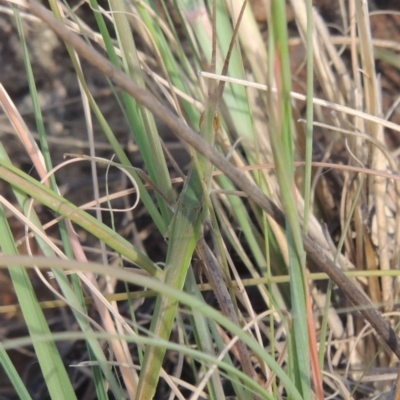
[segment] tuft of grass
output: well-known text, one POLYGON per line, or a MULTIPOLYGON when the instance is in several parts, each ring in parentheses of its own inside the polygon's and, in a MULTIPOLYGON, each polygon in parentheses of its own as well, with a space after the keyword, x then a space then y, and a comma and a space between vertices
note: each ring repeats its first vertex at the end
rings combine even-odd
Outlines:
POLYGON ((384 140, 384 127, 399 130, 397 125, 383 118, 381 94, 374 63, 377 56, 397 67, 396 55, 375 47, 389 44, 373 39, 366 2, 350 2, 340 8, 344 37, 334 36, 310 0, 260 2, 263 22, 255 22, 255 1, 145 0, 130 3, 112 0, 106 6, 94 0, 76 6, 52 0, 48 11, 35 0, 10 3, 17 30, 35 125, 23 117, 4 87, 0 86, 0 102, 39 179, 24 172, 5 140, 0 149, 0 174, 14 203, 1 196, 0 266, 7 269, 19 304, 0 307, 2 313, 20 310, 28 337, 7 336, 0 348, 0 363, 18 397, 30 399, 36 389, 10 351, 28 346, 37 358, 43 398, 124 398, 135 399, 170 398, 307 399, 371 397, 392 387, 370 379, 375 368, 391 368, 400 354, 396 314, 380 314, 394 309, 399 294, 392 290, 398 280, 400 195, 396 160, 384 140), (63 195, 59 180, 83 178, 67 176, 73 160, 62 163, 52 147, 53 134, 45 122, 46 109, 41 104, 39 75, 47 73, 36 68, 27 27, 28 22, 40 30, 51 28, 60 38, 58 50, 76 78, 82 104, 81 113, 89 147, 82 156, 65 144, 63 152, 90 165, 91 195, 82 194, 84 207, 63 195), (112 194, 111 167, 123 172, 135 188, 112 194), (302 43, 306 74, 293 77, 296 43, 302 43), (97 78, 111 95, 104 103, 96 94, 97 78), (137 151, 132 156, 119 134, 122 125, 126 139, 137 151), (14 217, 24 229, 18 237, 10 228, 14 217), (43 289, 30 281, 29 269, 34 268, 43 289), (51 211, 53 222, 43 224, 44 208, 51 211), (102 194, 100 172, 106 164, 105 188, 102 194), (107 141, 109 162, 98 144, 107 141), (47 315, 48 310, 55 311, 56 329, 47 315), (73 356, 60 350, 67 341, 73 356), (134 206, 128 205, 131 193, 138 197, 134 206), (337 231, 327 231, 333 221, 337 221, 337 231), (181 140, 170 139, 167 127, 181 140), (82 392, 82 381, 93 393, 82 392), (288 23, 287 11, 294 16, 293 24, 288 23), (305 90, 294 94, 293 84, 305 90), (49 224, 59 228, 50 235, 49 224), (329 279, 326 286, 318 280, 329 279))

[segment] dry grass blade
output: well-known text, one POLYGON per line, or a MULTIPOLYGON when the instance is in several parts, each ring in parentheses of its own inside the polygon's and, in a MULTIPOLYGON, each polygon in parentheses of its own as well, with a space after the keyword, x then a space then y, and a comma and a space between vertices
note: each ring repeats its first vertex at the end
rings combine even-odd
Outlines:
MULTIPOLYGON (((197 247, 198 253, 204 265, 204 270, 208 280, 213 288, 222 311, 224 315, 239 326, 240 324, 229 294, 226 283, 222 277, 221 268, 211 250, 207 245, 203 237, 197 247)), ((236 346, 243 369, 252 377, 256 379, 257 375, 250 360, 250 355, 245 345, 241 341, 237 341, 236 346)))
MULTIPOLYGON (((362 77, 364 83, 364 87, 366 110, 369 114, 378 116, 382 115, 382 108, 374 62, 373 46, 371 40, 371 31, 368 14, 368 5, 364 2, 356 2, 356 7, 357 27, 359 32, 360 40, 361 59, 363 72, 362 77)), ((378 177, 373 177, 369 182, 367 189, 367 193, 369 193, 368 206, 370 210, 375 203, 376 211, 378 244, 379 248, 378 254, 380 270, 390 270, 389 252, 387 249, 388 236, 387 227, 388 222, 385 210, 386 206, 386 195, 387 185, 386 181, 378 177)), ((387 169, 387 162, 381 152, 374 146, 370 145, 368 155, 368 164, 377 169, 387 169)), ((392 277, 382 277, 382 291, 383 301, 388 304, 389 309, 391 309, 393 300, 392 285, 392 277)), ((383 128, 380 124, 366 123, 366 130, 371 136, 383 144, 384 142, 383 128)))
MULTIPOLYGON (((26 146, 26 149, 33 162, 40 177, 48 184, 48 178, 44 164, 42 155, 39 149, 31 135, 29 130, 24 123, 16 108, 12 103, 7 94, 1 85, 0 90, 0 99, 11 120, 17 131, 22 143, 26 146)), ((94 302, 101 317, 105 330, 110 333, 115 335, 117 332, 116 325, 122 330, 121 323, 117 318, 115 324, 107 305, 108 301, 104 299, 94 274, 83 274, 94 300, 94 302)), ((136 390, 135 383, 137 379, 136 373, 128 355, 129 353, 126 342, 117 340, 113 340, 111 343, 116 358, 121 366, 121 372, 124 377, 124 381, 132 394, 136 390)), ((77 237, 70 220, 65 220, 68 233, 76 259, 87 262, 87 258, 77 237)), ((115 304, 113 312, 119 315, 115 304)))
MULTIPOLYGON (((262 192, 258 187, 248 181, 244 175, 234 167, 214 149, 209 146, 193 131, 176 118, 169 110, 157 101, 150 94, 133 83, 121 72, 116 69, 107 61, 95 51, 89 47, 79 38, 54 19, 52 15, 35 1, 31 0, 29 4, 32 12, 47 23, 51 28, 67 42, 71 44, 79 54, 98 68, 118 85, 124 89, 166 123, 175 133, 207 158, 227 175, 239 188, 247 193, 250 198, 277 221, 280 225, 284 227, 284 219, 281 212, 262 192)), ((309 237, 303 237, 304 245, 309 259, 323 271, 327 273, 354 305, 362 307, 362 314, 367 319, 382 338, 400 360, 400 341, 392 328, 372 305, 366 297, 343 273, 309 237)))
POLYGON ((395 1, 257 0, 139 0, 131 2, 90 0, 73 5, 53 0, 47 6, 39 0, 3 0, 0 10, 0 56, 4 61, 0 97, 4 112, 0 117, 0 320, 8 323, 0 353, 0 365, 6 373, 7 388, 2 394, 32 392, 42 378, 41 395, 58 388, 45 378, 54 369, 32 341, 31 327, 36 324, 27 304, 43 315, 52 332, 39 336, 38 343, 54 342, 76 397, 91 399, 228 399, 391 399, 398 397, 396 382, 400 352, 400 96, 399 24, 400 6, 395 1), (23 286, 18 284, 14 266, 2 271, 7 264, 18 265, 25 276, 23 286), (21 362, 11 349, 19 350, 40 363, 21 362), (13 325, 16 320, 29 329, 29 335, 13 325), (25 303, 29 291, 38 300, 25 303))

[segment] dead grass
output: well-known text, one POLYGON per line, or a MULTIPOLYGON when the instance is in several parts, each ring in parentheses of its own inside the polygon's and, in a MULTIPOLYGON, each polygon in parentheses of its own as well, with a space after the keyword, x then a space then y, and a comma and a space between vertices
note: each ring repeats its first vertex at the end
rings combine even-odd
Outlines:
MULTIPOLYGON (((375 53, 377 47, 398 51, 397 38, 376 37, 378 16, 369 16, 367 5, 355 0, 332 8, 321 1, 314 10, 314 133, 311 204, 308 233, 302 237, 307 256, 309 287, 317 346, 326 346, 321 363, 324 398, 365 399, 387 394, 387 399, 397 399, 396 385, 400 350, 398 337, 400 282, 400 175, 398 169, 398 141, 388 138, 389 134, 396 138, 400 129, 396 114, 397 100, 386 88, 391 85, 390 74, 379 77, 375 53), (322 270, 331 278, 334 285, 326 284, 325 275, 314 275, 322 270), (331 10, 332 20, 328 22, 326 10, 331 10), (325 19, 318 13, 325 10, 325 19)), ((255 136, 252 140, 227 110, 222 108, 223 125, 218 134, 218 152, 209 146, 183 120, 182 102, 187 101, 200 112, 204 110, 204 100, 178 89, 166 77, 152 43, 142 26, 136 33, 141 39, 139 55, 145 71, 148 86, 161 103, 145 89, 138 87, 97 52, 76 39, 72 32, 78 29, 77 20, 89 38, 103 45, 96 31, 78 19, 58 25, 41 11, 37 3, 31 2, 25 18, 33 18, 31 13, 46 21, 80 56, 110 79, 148 109, 186 144, 205 156, 219 169, 213 174, 211 209, 215 210, 205 230, 214 240, 212 253, 203 240, 197 249, 197 255, 207 267, 196 275, 199 290, 217 290, 225 282, 230 305, 225 308, 220 293, 209 301, 226 316, 234 311, 238 325, 253 324, 251 334, 260 345, 266 348, 284 368, 292 355, 288 339, 292 321, 288 287, 281 284, 289 281, 287 267, 290 263, 279 180, 275 172, 271 144, 271 125, 263 91, 272 92, 268 85, 266 69, 268 64, 267 25, 262 1, 257 4, 257 29, 244 19, 238 35, 245 61, 247 80, 234 83, 247 86, 255 136), (247 235, 231 197, 245 198, 250 228, 254 231, 254 244, 247 235), (221 281, 214 281, 209 268, 216 263, 221 269, 221 281), (229 177, 233 184, 226 185, 225 177, 229 177)), ((90 274, 82 278, 91 281, 90 297, 85 300, 88 306, 94 302, 102 318, 90 314, 108 333, 137 335, 136 327, 148 327, 153 305, 147 300, 154 292, 125 293, 117 278, 104 278, 98 282, 90 274), (134 318, 138 324, 133 328, 126 323, 134 318), (129 297, 134 299, 122 306, 116 305, 129 297)), ((292 108, 295 133, 296 198, 300 221, 304 213, 303 189, 306 146, 304 117, 306 86, 304 70, 307 22, 304 2, 294 0, 289 2, 291 68, 293 81, 292 108)), ((156 398, 166 398, 163 393, 176 393, 177 398, 206 398, 207 379, 215 379, 208 368, 196 369, 182 353, 168 352, 156 398)), ((126 215, 116 219, 116 229, 135 243, 135 247, 148 255, 149 263, 166 259, 167 244, 144 209, 135 212, 134 223, 125 201, 121 200, 114 208, 125 209, 126 215)), ((255 374, 254 379, 272 395, 284 399, 287 393, 281 380, 265 361, 254 354, 246 358, 255 374)), ((143 347, 138 346, 134 356, 129 355, 127 342, 122 340, 113 346, 118 364, 132 367, 122 367, 123 380, 133 384, 127 389, 133 399, 139 377, 137 367, 143 347)), ((171 152, 169 167, 178 178, 171 181, 177 193, 187 167, 188 152, 166 133, 165 153, 171 152)), ((38 157, 39 152, 27 126, 12 102, 7 103, 5 90, 1 101, 8 118, 22 138, 26 134, 25 150, 38 157)), ((65 300, 41 305, 59 310, 61 316, 54 317, 57 331, 76 330, 71 313, 64 310, 65 300)), ((88 248, 77 245, 83 254, 102 250, 103 262, 122 262, 116 251, 100 247, 91 237, 87 237, 88 248)), ((185 317, 179 316, 171 338, 179 344, 196 345, 186 337, 185 317)), ((2 307, 4 321, 18 330, 20 318, 15 307, 2 307)), ((249 349, 231 344, 232 358, 236 366, 249 349)), ((77 376, 79 398, 94 398, 94 393, 83 389, 83 382, 94 382, 77 376)), ((86 360, 90 356, 75 343, 72 358, 86 360)), ((220 383, 212 382, 228 395, 232 382, 222 376, 220 383)), ((154 182, 146 177, 145 184, 150 192, 164 195, 154 182)), ((192 77, 194 87, 204 89, 206 82, 203 77, 192 77)), ((221 340, 228 344, 231 337, 218 325, 221 340)), ((30 158, 42 179, 47 171, 40 172, 41 161, 30 158)), ((176 45, 170 26, 163 28, 170 34, 171 48, 176 45)), ((72 153, 67 138, 61 152, 72 153)), ((94 150, 98 141, 81 140, 94 150)), ((2 335, 9 340, 14 334, 9 327, 2 335)), ((58 244, 57 238, 48 237, 49 244, 58 244)), ((237 17, 239 10, 233 7, 231 13, 237 17)), ((174 14, 176 27, 183 30, 174 14)), ((11 151, 10 141, 3 144, 11 151)), ((44 27, 36 19, 32 24, 44 27)), ((136 193, 133 189, 120 195, 136 193)), ((15 302, 5 297, 4 303, 15 302)), ((59 290, 53 279, 50 284, 59 290)), ((112 216, 106 222, 113 225, 112 216)))

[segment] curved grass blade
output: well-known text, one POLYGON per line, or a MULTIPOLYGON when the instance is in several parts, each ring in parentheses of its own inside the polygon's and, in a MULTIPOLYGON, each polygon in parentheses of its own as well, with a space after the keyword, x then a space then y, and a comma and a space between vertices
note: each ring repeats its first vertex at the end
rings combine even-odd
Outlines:
MULTIPOLYGON (((294 400, 299 400, 303 399, 293 383, 285 372, 263 346, 262 346, 239 326, 228 319, 212 307, 204 303, 204 301, 177 289, 173 288, 165 283, 151 277, 148 277, 122 269, 110 268, 100 264, 56 259, 50 259, 43 257, 36 257, 34 261, 30 257, 19 256, 17 257, 8 257, 0 258, 0 266, 17 264, 29 266, 34 264, 41 268, 53 267, 58 268, 92 272, 101 275, 108 275, 123 281, 148 288, 160 293, 164 297, 169 297, 175 302, 179 302, 194 310, 199 311, 206 317, 218 322, 218 324, 227 329, 233 335, 237 336, 242 341, 256 354, 267 363, 276 374, 284 386, 290 398, 294 400)), ((215 360, 215 358, 201 352, 198 357, 204 357, 215 363, 229 369, 229 373, 235 374, 245 381, 250 383, 250 389, 256 389, 256 393, 267 398, 271 398, 258 383, 235 368, 232 369, 223 362, 215 360)), ((193 349, 185 348, 183 350, 181 346, 158 338, 126 337, 126 340, 136 341, 144 344, 148 343, 153 347, 157 345, 189 353, 197 353, 193 349)), ((103 335, 103 337, 109 337, 110 335, 103 335)), ((63 336, 69 339, 71 338, 65 335, 63 336)))
POLYGON ((145 270, 151 275, 159 279, 163 276, 163 271, 146 256, 140 252, 136 250, 133 245, 121 237, 112 230, 87 213, 52 191, 29 176, 8 163, 0 160, 0 177, 9 183, 14 187, 22 191, 49 208, 76 223, 97 237, 117 252, 126 257, 132 262, 145 270))
MULTIPOLYGON (((30 335, 33 340, 34 349, 48 390, 52 399, 59 399, 72 400, 77 398, 58 350, 54 341, 50 340, 45 342, 36 343, 34 339, 44 335, 50 335, 51 332, 36 296, 30 279, 25 268, 15 265, 9 264, 9 271, 12 282, 30 335)), ((1 245, 2 250, 5 255, 17 255, 18 253, 3 207, 0 207, 1 245)))

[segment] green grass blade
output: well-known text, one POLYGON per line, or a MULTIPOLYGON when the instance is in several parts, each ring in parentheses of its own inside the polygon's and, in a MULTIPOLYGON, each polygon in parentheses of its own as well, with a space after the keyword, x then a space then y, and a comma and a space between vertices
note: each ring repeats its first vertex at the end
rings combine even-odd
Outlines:
POLYGON ((294 364, 295 374, 298 377, 297 386, 301 391, 304 398, 312 398, 310 382, 310 355, 308 333, 306 306, 306 290, 303 284, 304 278, 302 266, 295 250, 293 240, 291 240, 291 232, 289 228, 287 232, 290 260, 290 276, 291 298, 293 322, 293 326, 292 333, 294 337, 296 360, 294 364))
MULTIPOLYGON (((64 272, 57 269, 52 269, 58 284, 65 298, 67 299, 78 322, 82 331, 88 334, 86 341, 90 347, 90 352, 94 354, 96 360, 106 380, 114 395, 118 398, 122 398, 122 392, 120 386, 117 382, 109 366, 100 343, 96 340, 91 338, 89 334, 92 330, 89 322, 85 316, 83 296, 80 281, 73 275, 71 279, 74 285, 73 290, 64 272)), ((30 221, 41 231, 43 231, 40 221, 34 210, 31 210, 29 206, 29 198, 18 188, 13 191, 19 205, 24 212, 25 216, 29 216, 30 221)), ((39 235, 35 235, 36 240, 44 255, 48 257, 55 257, 54 251, 39 235)), ((105 390, 103 380, 96 377, 96 390, 100 393, 99 398, 104 398, 105 390)), ((0 142, 0 159, 10 164, 10 161, 3 147, 0 142)))
MULTIPOLYGON (((193 253, 199 239, 204 219, 207 214, 204 196, 208 196, 208 192, 211 179, 212 165, 203 155, 195 155, 195 164, 190 171, 178 201, 175 214, 170 227, 170 236, 166 261, 164 282, 174 288, 182 290, 193 253)), ((156 348, 147 347, 139 381, 137 399, 148 400, 153 398, 165 353, 156 348)), ((177 302, 162 296, 158 296, 150 330, 157 336, 163 339, 168 339, 171 332, 177 308, 177 302)), ((214 127, 217 103, 216 98, 210 94, 201 129, 201 135, 210 143, 214 143, 214 127)))
MULTIPOLYGON (((50 335, 50 331, 43 313, 40 307, 26 269, 16 266, 9 265, 9 270, 10 276, 29 332, 32 339, 36 355, 48 390, 52 399, 59 399, 72 400, 77 398, 57 348, 54 342, 50 340, 45 342, 35 343, 35 339, 43 335, 50 335)), ((18 254, 6 216, 2 207, 0 208, 1 246, 2 250, 5 255, 14 255, 18 254)))
MULTIPOLYGON (((131 99, 127 104, 129 108, 130 121, 135 122, 136 126, 133 132, 151 179, 154 181, 171 202, 174 200, 174 196, 167 166, 154 118, 152 114, 145 108, 131 99)), ((141 87, 145 88, 145 85, 135 43, 129 23, 126 14, 126 8, 123 0, 110 0, 109 4, 113 13, 114 23, 123 59, 123 62, 126 73, 141 87)), ((171 218, 171 213, 164 199, 158 197, 160 208, 165 222, 168 224, 171 218)))
MULTIPOLYGON (((104 132, 115 153, 122 165, 131 166, 130 160, 126 155, 121 145, 113 132, 94 99, 88 87, 79 63, 72 47, 68 44, 65 44, 79 80, 86 95, 91 108, 104 132)), ((166 231, 168 223, 163 219, 146 189, 141 180, 135 171, 129 171, 133 178, 138 184, 142 200, 157 227, 162 233, 166 231)), ((56 18, 62 20, 58 5, 55 1, 51 0, 50 3, 51 8, 56 18)))
POLYGON ((297 358, 294 367, 296 371, 295 375, 300 380, 296 380, 296 386, 301 391, 304 398, 311 398, 310 363, 308 329, 305 323, 307 318, 306 297, 305 266, 305 254, 302 241, 302 233, 296 203, 296 190, 294 178, 294 150, 293 127, 290 93, 291 85, 291 78, 285 5, 284 1, 279 0, 274 2, 272 6, 272 27, 273 37, 270 41, 270 52, 274 55, 270 59, 270 67, 269 80, 270 84, 276 81, 276 85, 279 89, 277 97, 270 95, 270 116, 272 124, 271 133, 271 139, 278 181, 281 191, 283 206, 287 220, 287 236, 290 258, 291 294, 294 317, 293 324, 294 339, 297 358), (275 100, 275 109, 272 105, 275 100))
MULTIPOLYGON (((210 355, 215 355, 212 337, 211 336, 208 321, 199 310, 192 310, 191 318, 192 320, 193 332, 196 337, 196 343, 200 343, 199 349, 203 352, 210 355)), ((224 391, 220 377, 217 373, 214 373, 208 385, 210 400, 221 400, 225 399, 224 391)), ((201 301, 204 301, 203 297, 197 285, 193 270, 189 268, 185 285, 186 294, 187 293, 196 297, 201 301)), ((207 363, 203 372, 207 372, 212 365, 207 363)))
POLYGON ((80 209, 59 195, 55 193, 8 163, 0 160, 0 172, 3 179, 8 182, 14 187, 17 188, 63 216, 68 218, 96 236, 117 252, 126 257, 131 261, 145 270, 151 275, 160 278, 163 276, 162 270, 157 266, 146 256, 137 250, 127 241, 118 235, 112 230, 84 211, 80 209))
MULTIPOLYGON (((191 94, 195 98, 203 98, 201 91, 195 86, 190 88, 187 82, 191 79, 198 79, 196 72, 200 68, 200 64, 193 67, 193 60, 189 59, 182 50, 175 56, 167 39, 161 29, 158 23, 151 18, 146 8, 139 3, 137 7, 140 14, 149 31, 154 42, 161 56, 166 75, 166 79, 178 89, 184 93, 191 94)), ((178 103, 184 109, 186 117, 193 127, 198 127, 200 114, 198 109, 192 103, 182 99, 178 103)), ((148 2, 150 7, 153 8, 153 2, 148 2)), ((176 37, 178 44, 180 39, 176 37)))
MULTIPOLYGON (((165 282, 172 287, 182 290, 193 253, 199 239, 204 211, 202 210, 203 196, 201 184, 197 170, 193 168, 179 201, 179 205, 171 225, 171 236, 169 243, 165 269, 165 282)), ((137 399, 148 400, 153 399, 166 349, 157 348, 148 346, 146 350, 139 380, 137 399)), ((151 333, 165 340, 169 338, 172 328, 178 305, 177 301, 164 296, 158 296, 150 328, 151 333)))
MULTIPOLYGON (((252 143, 254 139, 253 132, 253 126, 251 118, 252 112, 248 103, 246 89, 237 85, 226 84, 223 97, 227 112, 234 123, 234 127, 239 127, 237 134, 246 138, 252 143)), ((219 12, 225 9, 223 2, 219 0, 217 2, 217 22, 218 26, 217 33, 217 42, 223 57, 227 54, 233 33, 230 19, 228 14, 224 12, 219 12)), ((212 47, 211 38, 207 30, 202 19, 198 18, 191 20, 191 27, 202 50, 204 57, 209 58, 212 53, 212 47)), ((238 78, 244 78, 244 74, 240 54, 236 46, 232 52, 228 75, 238 78)), ((184 14, 189 15, 202 14, 198 11, 206 8, 203 0, 199 1, 185 1, 180 4, 184 14)), ((222 71, 224 59, 220 57, 216 61, 216 70, 219 74, 222 71)))
MULTIPOLYGON (((148 288, 161 294, 165 297, 170 297, 174 302, 178 301, 192 309, 200 311, 206 317, 218 322, 219 325, 225 328, 233 335, 237 336, 242 341, 256 354, 268 364, 283 384, 289 396, 296 400, 302 399, 301 395, 285 372, 263 346, 247 333, 242 330, 242 328, 231 321, 214 308, 204 303, 204 301, 174 288, 167 284, 156 279, 138 274, 122 269, 110 268, 101 264, 81 262, 70 260, 49 259, 42 257, 36 257, 34 260, 28 257, 19 256, 17 257, 6 257, 0 258, 0 266, 11 265, 15 264, 28 266, 34 264, 41 268, 46 268, 50 267, 91 272, 101 275, 106 275, 117 278, 122 281, 148 288)), ((147 337, 125 337, 129 341, 133 341, 143 343, 149 343, 150 347, 157 347, 157 345, 174 349, 178 349, 188 354, 196 352, 193 349, 185 348, 173 343, 158 339, 150 339, 147 337)), ((235 367, 228 372, 240 376, 241 380, 254 383, 250 388, 256 388, 259 393, 267 398, 271 398, 260 385, 258 385, 255 381, 239 371, 235 367)), ((216 363, 222 366, 223 362, 219 362, 207 354, 199 353, 198 356, 216 363)), ((96 334, 96 337, 110 337, 110 335, 104 334, 96 334)), ((63 337, 71 339, 66 333, 63 337)), ((229 368, 225 364, 223 368, 229 368)))
POLYGON ((0 345, 0 364, 11 383, 12 384, 19 399, 24 400, 30 400, 32 399, 23 382, 13 364, 1 342, 0 345))

